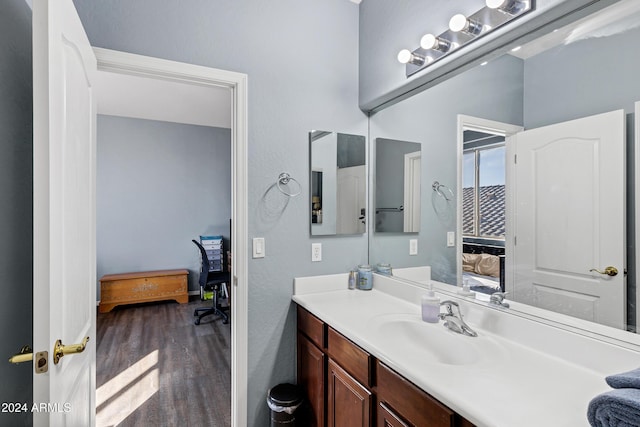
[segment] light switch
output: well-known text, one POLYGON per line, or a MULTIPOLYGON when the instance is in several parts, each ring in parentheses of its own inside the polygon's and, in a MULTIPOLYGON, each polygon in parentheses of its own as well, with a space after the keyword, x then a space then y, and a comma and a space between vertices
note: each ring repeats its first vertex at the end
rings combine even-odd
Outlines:
POLYGON ((417 255, 418 253, 418 240, 416 239, 410 239, 409 242, 409 255, 417 255))
POLYGON ((262 237, 258 238, 253 238, 253 258, 264 258, 265 256, 265 239, 262 237))
POLYGON ((455 232, 451 231, 449 232, 447 232, 447 246, 450 247, 454 247, 455 245, 455 232))

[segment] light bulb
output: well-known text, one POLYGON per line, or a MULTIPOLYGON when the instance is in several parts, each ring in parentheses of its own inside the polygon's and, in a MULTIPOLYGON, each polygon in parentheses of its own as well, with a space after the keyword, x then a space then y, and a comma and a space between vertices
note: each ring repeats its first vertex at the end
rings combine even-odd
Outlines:
POLYGON ((421 39, 420 44, 423 49, 432 49, 436 48, 438 44, 436 36, 432 34, 425 34, 421 39))
POLYGON ((499 8, 509 1, 510 0, 486 0, 486 2, 485 2, 487 7, 493 9, 497 9, 499 8))
POLYGON ((398 61, 404 64, 410 63, 414 65, 421 66, 426 62, 430 62, 434 59, 428 57, 426 58, 420 55, 415 54, 407 49, 404 49, 399 52, 397 57, 398 61))
POLYGON ((464 32, 471 35, 477 35, 481 33, 483 29, 483 25, 479 22, 474 20, 468 19, 464 14, 458 14, 453 16, 450 20, 449 25, 449 29, 453 32, 464 32))
POLYGON ((450 20, 449 25, 450 30, 454 32, 458 32, 463 30, 464 29, 468 26, 468 22, 467 17, 462 14, 458 14, 453 16, 450 20))
POLYGON ((425 34, 421 39, 420 45, 423 49, 428 50, 430 49, 445 52, 449 51, 451 47, 451 42, 445 39, 436 36, 432 34, 425 34))
POLYGON ((498 10, 511 15, 515 15, 522 11, 527 6, 526 2, 519 0, 485 0, 486 6, 491 9, 498 9, 498 10))
POLYGON ((403 49, 398 53, 397 58, 400 63, 406 64, 410 62, 411 61, 412 53, 407 49, 403 49))

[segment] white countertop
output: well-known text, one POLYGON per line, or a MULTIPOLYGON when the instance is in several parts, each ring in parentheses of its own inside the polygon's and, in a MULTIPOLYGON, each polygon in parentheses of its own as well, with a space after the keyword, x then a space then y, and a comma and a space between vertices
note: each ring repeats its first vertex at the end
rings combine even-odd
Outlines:
MULTIPOLYGON (((390 336, 383 326, 385 318, 414 318, 420 316, 419 297, 425 290, 397 280, 376 276, 373 291, 346 290, 347 275, 333 275, 295 279, 293 300, 444 404, 479 427, 576 427, 589 425, 586 416, 588 403, 595 396, 610 389, 603 379, 607 375, 637 368, 640 364, 640 355, 635 351, 606 343, 536 322, 516 317, 495 309, 488 308, 446 295, 438 295, 443 299, 454 299, 459 302, 467 323, 479 334, 478 339, 451 332, 450 340, 478 340, 458 342, 463 346, 472 345, 484 351, 479 361, 442 362, 423 357, 402 344, 412 339, 412 335, 396 334, 390 336), (539 349, 540 342, 545 342, 548 348, 539 349)), ((436 324, 421 323, 426 327, 443 328, 442 322, 436 324)))

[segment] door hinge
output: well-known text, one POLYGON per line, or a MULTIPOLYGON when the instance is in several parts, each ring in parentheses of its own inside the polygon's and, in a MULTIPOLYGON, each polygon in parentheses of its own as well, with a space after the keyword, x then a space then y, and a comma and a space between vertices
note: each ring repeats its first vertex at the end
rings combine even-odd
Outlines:
POLYGON ((514 236, 514 246, 518 245, 517 244, 517 236, 514 236))
POLYGON ((514 164, 517 164, 517 154, 514 154, 514 164))

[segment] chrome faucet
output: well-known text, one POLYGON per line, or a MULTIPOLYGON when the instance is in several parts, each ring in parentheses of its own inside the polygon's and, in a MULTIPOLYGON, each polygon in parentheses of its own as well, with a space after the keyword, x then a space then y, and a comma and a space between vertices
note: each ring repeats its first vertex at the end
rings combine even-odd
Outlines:
POLYGON ((509 304, 506 302, 504 300, 508 292, 496 292, 491 294, 489 302, 490 305, 494 305, 499 306, 505 308, 509 308, 509 304))
POLYGON ((474 331, 465 323, 458 303, 450 300, 440 302, 440 306, 446 307, 446 313, 439 313, 439 318, 444 321, 444 326, 453 331, 471 337, 477 337, 477 333, 474 331), (453 312, 453 307, 455 307, 457 311, 457 315, 453 312))

